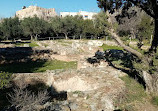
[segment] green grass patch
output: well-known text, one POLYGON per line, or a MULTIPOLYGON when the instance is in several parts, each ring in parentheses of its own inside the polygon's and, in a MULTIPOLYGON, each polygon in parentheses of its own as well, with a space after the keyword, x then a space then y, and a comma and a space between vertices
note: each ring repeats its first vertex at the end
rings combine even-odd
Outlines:
POLYGON ((63 69, 73 69, 77 67, 77 62, 68 62, 56 60, 52 60, 54 61, 34 61, 22 62, 18 63, 2 64, 0 66, 0 71, 8 72, 13 73, 28 73, 41 72, 45 72, 47 70, 63 69))
POLYGON ((142 49, 142 50, 137 47, 132 47, 131 45, 130 47, 139 52, 142 54, 144 54, 145 50, 142 49))
POLYGON ((43 67, 41 67, 34 71, 37 72, 43 72, 47 70, 63 69, 76 69, 77 67, 77 62, 68 62, 56 60, 52 61, 49 61, 43 64, 43 67))
POLYGON ((123 48, 118 46, 111 46, 104 44, 100 47, 103 48, 104 51, 110 49, 123 50, 123 48))
POLYGON ((120 100, 116 100, 116 104, 119 105, 118 108, 123 110, 125 109, 129 111, 133 111, 134 109, 137 110, 133 107, 136 107, 134 106, 137 102, 141 102, 142 103, 144 98, 147 98, 148 96, 145 92, 144 87, 140 84, 134 79, 129 77, 130 76, 123 76, 125 77, 121 77, 121 81, 122 79, 125 83, 126 90, 125 91, 122 98, 120 99, 122 99, 120 103, 120 100), (132 105, 132 109, 131 107, 132 105))
POLYGON ((60 39, 61 40, 56 40, 57 42, 62 43, 72 44, 74 42, 72 40, 68 40, 60 39))
POLYGON ((30 42, 32 43, 16 43, 15 46, 18 47, 23 47, 25 45, 23 44, 28 44, 30 48, 31 47, 33 47, 40 46, 34 41, 30 42))
POLYGON ((34 41, 30 43, 29 44, 30 47, 33 47, 40 46, 34 41))
POLYGON ((158 96, 154 96, 153 98, 152 96, 152 101, 150 102, 154 105, 158 106, 158 96))
POLYGON ((125 84, 127 91, 127 95, 126 93, 127 97, 127 102, 140 101, 145 97, 148 95, 146 94, 143 86, 144 85, 139 84, 135 79, 129 77, 129 76, 125 76, 120 78, 125 82, 125 84))
POLYGON ((74 91, 73 94, 79 94, 83 92, 80 91, 74 91))
POLYGON ((118 60, 112 61, 112 64, 116 66, 118 68, 129 70, 130 66, 131 68, 130 63, 123 61, 120 59, 118 60))

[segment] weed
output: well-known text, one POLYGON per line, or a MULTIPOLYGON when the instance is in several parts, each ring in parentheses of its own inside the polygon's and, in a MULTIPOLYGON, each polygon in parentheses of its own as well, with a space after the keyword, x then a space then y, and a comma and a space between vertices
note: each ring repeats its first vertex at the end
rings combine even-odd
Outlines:
POLYGON ((135 107, 134 106, 136 102, 140 102, 142 103, 144 98, 147 98, 148 96, 145 92, 145 91, 142 85, 141 85, 134 79, 129 77, 129 76, 125 76, 120 78, 125 82, 126 89, 124 93, 121 97, 117 97, 120 99, 121 99, 123 100, 118 100, 118 98, 115 102, 116 105, 117 103, 117 107, 120 109, 127 109, 129 111, 134 111, 135 107))
POLYGON ((158 96, 154 96, 153 98, 152 96, 152 101, 150 102, 154 105, 158 106, 158 96))
POLYGON ((110 49, 123 50, 123 48, 119 46, 111 46, 104 44, 100 47, 103 48, 104 51, 110 49))
POLYGON ((73 94, 80 94, 82 92, 80 91, 74 91, 73 94))

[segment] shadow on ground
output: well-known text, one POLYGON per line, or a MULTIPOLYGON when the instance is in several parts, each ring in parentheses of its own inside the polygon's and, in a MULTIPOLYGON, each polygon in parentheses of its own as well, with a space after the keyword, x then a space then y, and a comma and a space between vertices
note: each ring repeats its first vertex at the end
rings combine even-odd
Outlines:
POLYGON ((42 59, 36 58, 31 57, 31 56, 36 55, 44 55, 46 53, 50 53, 50 51, 46 50, 47 51, 43 50, 34 50, 30 47, 16 47, 12 48, 0 48, 0 71, 12 73, 29 73, 33 72, 40 67, 42 67, 47 61, 46 59, 42 59))
POLYGON ((0 43, 5 44, 11 44, 24 43, 32 43, 29 41, 0 41, 0 43))
POLYGON ((44 60, 38 60, 34 61, 30 60, 29 61, 23 62, 16 62, 12 63, 2 64, 0 66, 0 71, 12 73, 31 73, 37 70, 38 68, 43 67, 43 65, 47 62, 44 60))
POLYGON ((139 72, 136 71, 133 64, 133 61, 140 61, 136 59, 138 58, 135 58, 135 56, 129 53, 127 53, 123 51, 121 53, 122 56, 121 56, 118 54, 117 54, 114 56, 112 56, 106 55, 106 61, 108 62, 109 66, 110 66, 118 70, 122 70, 120 71, 124 72, 130 76, 128 77, 130 77, 136 80, 142 85, 143 85, 144 88, 146 88, 146 87, 145 83, 143 79, 139 73, 139 72), (116 61, 119 63, 116 65, 112 62, 116 61), (123 67, 121 67, 117 66, 119 65, 123 67), (119 60, 120 62, 120 63, 118 62, 119 60))
POLYGON ((92 57, 87 59, 87 63, 88 62, 92 64, 100 63, 100 60, 106 60, 104 61, 108 62, 109 66, 110 66, 118 70, 120 70, 124 72, 130 76, 130 77, 135 79, 136 80, 141 84, 142 84, 145 89, 146 87, 145 83, 143 79, 139 73, 139 72, 136 71, 133 64, 133 61, 138 61, 137 58, 136 58, 130 53, 126 52, 122 50, 113 49, 109 49, 103 52, 98 51, 94 54, 96 55, 92 57))

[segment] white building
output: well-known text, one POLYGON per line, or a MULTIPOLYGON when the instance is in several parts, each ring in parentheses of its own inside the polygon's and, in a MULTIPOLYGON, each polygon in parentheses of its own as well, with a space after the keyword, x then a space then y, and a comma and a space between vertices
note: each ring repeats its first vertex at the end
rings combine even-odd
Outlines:
POLYGON ((93 19, 93 16, 97 14, 98 13, 92 12, 80 11, 78 12, 60 12, 60 17, 70 16, 74 16, 78 15, 83 17, 83 19, 93 19))

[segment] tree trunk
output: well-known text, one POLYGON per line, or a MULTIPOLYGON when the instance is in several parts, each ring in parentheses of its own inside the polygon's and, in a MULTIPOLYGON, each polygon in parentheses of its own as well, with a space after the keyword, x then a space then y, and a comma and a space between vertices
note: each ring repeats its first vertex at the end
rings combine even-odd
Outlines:
POLYGON ((146 91, 152 93, 157 93, 158 95, 158 75, 151 75, 145 71, 143 71, 143 78, 146 84, 146 91))
POLYGON ((73 36, 74 41, 75 40, 75 36, 73 36))
POLYGON ((29 35, 31 36, 31 41, 33 41, 33 35, 29 35))
POLYGON ((35 35, 35 40, 37 41, 38 34, 35 35))
MULTIPOLYGON (((118 35, 117 35, 112 31, 110 31, 112 36, 113 36, 113 37, 117 42, 120 46, 121 46, 126 50, 129 52, 130 52, 135 55, 142 60, 142 66, 143 64, 146 68, 147 71, 152 65, 151 63, 154 57, 154 56, 149 55, 151 56, 149 57, 150 56, 146 57, 142 55, 142 54, 131 48, 125 45, 120 39, 118 35)), ((149 74, 148 72, 143 70, 142 73, 143 71, 143 79, 146 85, 146 91, 151 92, 149 93, 154 93, 158 94, 158 75, 156 74, 152 74, 154 75, 149 74)))
POLYGON ((80 34, 80 41, 82 37, 80 34))
MULTIPOLYGON (((111 24, 112 28, 110 28, 109 32, 112 36, 114 39, 118 44, 119 45, 125 49, 126 51, 130 52, 134 55, 138 57, 140 59, 144 56, 139 52, 125 45, 120 38, 114 31, 113 24, 111 18, 109 17, 108 22, 111 24)), ((109 16, 108 11, 107 14, 109 16)))
MULTIPOLYGON (((143 74, 142 77, 143 75, 142 79, 143 78, 146 85, 146 89, 148 92, 157 93, 158 95, 158 75, 156 74, 154 74, 152 75, 147 72, 150 67, 151 67, 153 63, 152 64, 154 56, 148 55, 148 57, 146 57, 137 51, 125 45, 117 34, 115 33, 113 28, 109 30, 109 32, 117 43, 127 51, 130 52, 136 56, 140 59, 142 60, 142 65, 144 65, 147 71, 145 71, 142 69, 143 74)), ((156 49, 158 45, 158 19, 155 19, 155 30, 154 37, 152 43, 152 45, 150 49, 152 49, 153 52, 153 49, 156 53, 156 49)), ((111 24, 112 26, 112 23, 110 19, 109 20, 109 21, 111 24)), ((149 53, 152 54, 154 53, 149 53)))
POLYGON ((134 30, 133 28, 131 32, 132 38, 133 39, 137 38, 136 37, 135 32, 134 34, 134 30))
POLYGON ((67 34, 65 33, 64 32, 65 36, 66 41, 68 38, 67 34))
POLYGON ((8 35, 6 38, 7 42, 8 40, 8 35))
POLYGON ((109 31, 112 36, 114 39, 118 44, 119 45, 125 49, 126 51, 130 52, 134 55, 141 59, 143 56, 141 53, 133 49, 128 46, 125 45, 120 38, 114 31, 112 28, 110 31, 109 31))
POLYGON ((154 51, 156 54, 157 49, 156 51, 158 44, 158 18, 156 19, 155 20, 155 25, 154 36, 152 41, 152 45, 151 46, 150 51, 154 51))

